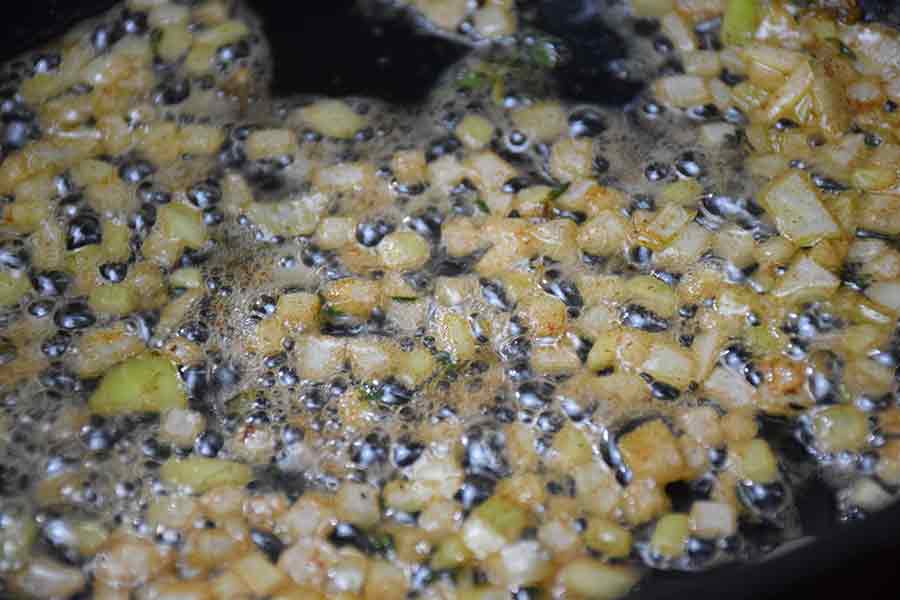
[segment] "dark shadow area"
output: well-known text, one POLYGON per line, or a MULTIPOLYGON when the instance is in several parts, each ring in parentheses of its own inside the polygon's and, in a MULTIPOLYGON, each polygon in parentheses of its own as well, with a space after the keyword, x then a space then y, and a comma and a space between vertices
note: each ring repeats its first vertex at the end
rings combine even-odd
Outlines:
POLYGON ((250 2, 263 19, 265 31, 275 54, 273 94, 282 95, 314 93, 334 96, 357 95, 372 96, 403 104, 414 103, 423 100, 429 89, 445 69, 463 56, 467 48, 448 39, 418 34, 407 19, 372 21, 354 9, 354 0, 311 1, 296 3, 269 1, 250 2))
POLYGON ((790 600, 798 598, 832 598, 849 596, 856 598, 893 597, 892 589, 900 582, 897 554, 900 549, 900 507, 894 506, 863 521, 833 527, 815 542, 759 565, 728 566, 702 574, 655 573, 649 577, 640 591, 628 596, 626 600, 790 600))
POLYGON ((541 0, 538 5, 538 28, 563 40, 571 56, 567 62, 553 72, 563 96, 568 99, 610 106, 619 106, 627 104, 643 89, 645 83, 627 79, 616 67, 616 61, 626 57, 626 44, 621 34, 608 27, 603 20, 603 3, 589 0, 541 0))
POLYGON ((98 14, 118 3, 113 0, 34 0, 24 2, 4 1, 2 33, 0 37, 0 61, 6 61, 25 51, 50 41, 67 30, 74 24, 81 20, 98 14))
MULTIPOLYGON (((333 96, 356 95, 372 96, 399 103, 414 103, 420 101, 445 68, 459 59, 468 48, 447 39, 418 34, 407 19, 372 21, 354 9, 354 0, 310 0, 295 3, 272 0, 251 0, 250 4, 263 19, 264 29, 276 57, 273 90, 274 95, 308 94, 315 93, 333 96)), ((50 41, 80 20, 97 14, 117 4, 110 0, 39 0, 4 7, 4 29, 0 45, 0 60, 7 60, 26 50, 50 41)))
POLYGON ((863 20, 885 23, 896 27, 900 27, 900 4, 894 0, 858 0, 858 6, 861 8, 863 20))

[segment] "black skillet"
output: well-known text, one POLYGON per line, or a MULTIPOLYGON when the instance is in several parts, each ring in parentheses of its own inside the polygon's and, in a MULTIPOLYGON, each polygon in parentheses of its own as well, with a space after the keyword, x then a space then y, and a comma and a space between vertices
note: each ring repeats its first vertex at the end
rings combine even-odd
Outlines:
MULTIPOLYGON (((275 94, 309 93, 369 95, 400 103, 416 104, 442 69, 463 55, 467 49, 448 40, 418 35, 402 20, 380 22, 378 28, 355 13, 353 0, 305 0, 298 2, 259 0, 252 3, 261 15, 276 57, 275 94)), ((900 598, 900 505, 854 523, 838 525, 828 490, 815 484, 799 498, 805 528, 815 541, 760 564, 727 566, 709 572, 685 574, 653 573, 631 597, 637 600, 748 600, 810 598, 900 598)), ((570 17, 579 13, 583 2, 614 2, 618 0, 538 0, 538 27, 565 39, 574 51, 574 60, 556 75, 565 94, 577 100, 622 106, 641 90, 640 84, 624 83, 606 70, 608 61, 622 57, 625 48, 620 36, 636 33, 611 31, 599 21, 575 25, 570 17)), ((4 61, 63 32, 74 23, 117 4, 112 0, 30 0, 4 3, 0 58, 4 61)), ((866 18, 900 26, 900 2, 893 0, 859 0, 866 18)))

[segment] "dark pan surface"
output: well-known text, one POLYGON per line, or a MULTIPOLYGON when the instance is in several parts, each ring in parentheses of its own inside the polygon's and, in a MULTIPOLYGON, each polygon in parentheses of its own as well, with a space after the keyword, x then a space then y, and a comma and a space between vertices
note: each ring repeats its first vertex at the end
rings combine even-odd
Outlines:
MULTIPOLYGON (((275 94, 318 93, 333 95, 371 95, 399 103, 413 104, 420 100, 444 67, 456 61, 467 48, 447 39, 419 35, 403 20, 382 20, 375 26, 356 12, 353 0, 303 0, 299 2, 259 0, 252 3, 263 18, 276 57, 275 94)), ((821 484, 814 484, 801 495, 805 529, 818 539, 761 565, 728 566, 705 574, 654 574, 634 597, 643 600, 683 599, 749 600, 801 598, 900 598, 900 505, 861 521, 836 526, 829 492, 821 484)), ((588 25, 573 25, 572 16, 579 13, 587 0, 542 0, 536 3, 542 29, 566 40, 573 50, 573 61, 557 75, 567 96, 610 105, 624 104, 641 90, 639 85, 619 82, 600 66, 623 53, 622 32, 611 31, 598 20, 588 25)), ((116 4, 110 0, 30 0, 4 3, 3 34, 0 38, 0 60, 4 61, 63 32, 72 24, 116 4)), ((900 26, 900 2, 893 0, 859 0, 866 18, 900 26)))

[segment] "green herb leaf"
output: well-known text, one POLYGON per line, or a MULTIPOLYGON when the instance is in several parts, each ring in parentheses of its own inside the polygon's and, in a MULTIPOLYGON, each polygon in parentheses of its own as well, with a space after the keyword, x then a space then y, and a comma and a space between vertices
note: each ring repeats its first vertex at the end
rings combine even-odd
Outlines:
POLYGON ((567 182, 553 189, 547 197, 547 201, 552 203, 569 190, 571 183, 567 182))
POLYGON ((846 284, 863 290, 871 284, 873 280, 872 275, 861 272, 862 266, 860 263, 847 263, 841 270, 840 277, 846 284))
POLYGON ((541 67, 551 69, 557 66, 560 61, 560 55, 556 47, 552 42, 544 41, 537 41, 528 47, 528 57, 531 62, 541 67))
POLYGON ((381 387, 370 382, 359 384, 359 390, 362 397, 365 401, 376 403, 381 397, 381 387))
POLYGON ((163 38, 163 31, 160 29, 153 29, 150 33, 149 39, 150 41, 151 47, 154 53, 158 52, 158 48, 163 38))
POLYGON ((851 60, 855 61, 857 58, 856 54, 839 39, 835 37, 831 37, 826 40, 833 44, 838 50, 841 55, 851 60))
POLYGON ((321 310, 327 319, 333 319, 338 318, 344 315, 345 313, 334 306, 330 304, 324 304, 321 310))
POLYGON ((439 365, 439 374, 438 379, 448 378, 453 380, 457 375, 457 365, 453 360, 451 355, 446 352, 439 352, 434 356, 439 365))
POLYGON ((739 147, 743 145, 751 151, 754 151, 743 129, 739 129, 734 132, 736 133, 726 135, 725 139, 727 143, 733 147, 739 147))
POLYGON ((474 201, 477 208, 486 214, 491 214, 490 208, 483 199, 479 195, 474 201))
POLYGON ((490 79, 484 72, 472 69, 461 73, 457 80, 458 85, 462 88, 467 89, 477 89, 485 87, 490 83, 490 79))
POLYGON ((370 534, 369 539, 370 546, 375 553, 384 556, 394 549, 395 545, 392 535, 386 532, 377 531, 370 534))

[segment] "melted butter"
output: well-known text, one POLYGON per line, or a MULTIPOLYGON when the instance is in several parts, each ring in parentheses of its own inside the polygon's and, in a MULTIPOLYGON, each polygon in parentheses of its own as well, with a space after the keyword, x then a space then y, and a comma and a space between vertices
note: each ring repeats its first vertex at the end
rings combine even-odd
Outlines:
MULTIPOLYGON (((481 281, 459 307, 483 333, 474 359, 463 365, 442 365, 437 375, 416 390, 385 388, 393 382, 359 381, 346 369, 324 381, 303 380, 296 373, 294 346, 273 354, 258 352, 257 325, 285 290, 320 293, 330 282, 349 275, 377 280, 386 276, 370 263, 366 251, 322 252, 308 236, 281 238, 245 218, 226 213, 223 224, 210 226, 214 244, 186 263, 202 269, 208 294, 177 323, 201 322, 210 332, 196 370, 193 408, 205 414, 208 429, 228 440, 249 422, 279 438, 273 457, 254 464, 259 489, 335 488, 346 478, 382 484, 397 473, 388 463, 365 469, 353 461, 354 444, 374 433, 395 441, 408 437, 427 445, 461 440, 473 426, 506 432, 512 420, 532 431, 537 449, 546 449, 567 418, 590 435, 599 454, 622 427, 649 416, 673 419, 678 411, 701 400, 695 385, 673 392, 657 385, 635 395, 627 386, 644 384, 579 372, 571 378, 537 375, 527 367, 528 354, 546 342, 526 338, 511 309, 485 292, 481 281), (297 429, 303 431, 302 443, 290 438, 297 429), (385 393, 400 401, 384 403, 385 393)), ((627 211, 648 211, 668 181, 697 181, 699 192, 712 195, 704 206, 710 220, 754 219, 753 227, 772 230, 770 221, 727 199, 750 195, 759 187, 743 170, 741 145, 711 150, 699 145, 694 120, 654 104, 643 94, 624 106, 594 106, 562 99, 550 73, 523 62, 512 48, 477 47, 442 75, 421 106, 395 106, 373 98, 350 97, 345 102, 368 121, 365 131, 349 141, 317 138, 297 119, 297 111, 320 98, 311 96, 271 98, 267 92, 273 61, 291 58, 270 55, 258 22, 243 7, 238 12, 260 40, 246 60, 254 76, 241 84, 234 69, 195 83, 188 101, 160 111, 180 123, 201 122, 223 127, 240 144, 240 127, 289 128, 299 136, 300 148, 288 165, 223 163, 219 156, 184 158, 156 171, 153 183, 176 193, 207 177, 221 183, 229 173, 240 173, 249 181, 255 203, 324 202, 329 216, 347 216, 359 223, 387 222, 400 231, 430 211, 446 221, 456 216, 473 217, 483 226, 490 221, 472 190, 449 192, 433 185, 413 193, 399 192, 385 168, 399 149, 436 150, 464 113, 480 114, 496 127, 492 147, 531 185, 561 187, 548 168, 547 146, 530 140, 524 150, 511 142, 515 129, 510 109, 538 100, 559 101, 574 135, 591 128, 574 116, 587 114, 603 128, 593 136, 595 169, 590 178, 617 189, 636 202, 627 211), (377 180, 371 193, 317 191, 312 182, 321 170, 340 163, 368 164, 377 180), (490 84, 462 90, 459 82, 473 73, 491 73, 490 84), (679 163, 687 176, 675 175, 679 163)), ((22 485, 15 502, 35 511, 47 510, 59 500, 46 476, 65 471, 64 510, 97 516, 109 526, 121 522, 141 527, 145 504, 159 492, 158 421, 129 416, 91 422, 79 409, 92 384, 78 380, 53 384, 33 378, 7 390, 4 400, 10 442, 0 450, 0 461, 28 479, 7 480, 6 487, 22 485)), ((586 276, 634 277, 652 274, 633 247, 629 255, 561 263, 534 257, 520 272, 569 305, 571 323, 590 307, 573 300, 571 284, 586 276)), ((432 344, 425 327, 409 327, 401 316, 405 306, 394 301, 396 308, 346 326, 334 318, 329 331, 337 337, 379 336, 420 348, 432 344)), ((474 260, 453 262, 436 242, 428 265, 407 279, 425 303, 423 325, 435 316, 433 293, 437 277, 451 266, 471 275, 474 260)), ((693 317, 648 315, 635 310, 622 318, 634 329, 653 331, 670 341, 698 335, 704 330, 693 317)), ((663 64, 650 39, 627 35, 628 52, 621 69, 632 80, 649 81, 663 64)), ((794 513, 785 510, 778 520, 784 539, 800 535, 794 513)), ((603 15, 612 29, 626 29, 632 22, 618 6, 603 15)), ((10 328, 35 323, 22 311, 9 315, 10 328)), ((163 338, 154 336, 149 346, 163 346, 163 338)), ((694 564, 654 565, 692 569, 694 564)), ((566 339, 576 345, 586 343, 573 335, 566 339)), ((226 442, 221 457, 234 455, 226 442)), ((172 454, 187 454, 189 449, 171 448, 172 454)), ((754 491, 764 500, 771 490, 754 491)), ((674 276, 659 271, 659 281, 674 276)))

